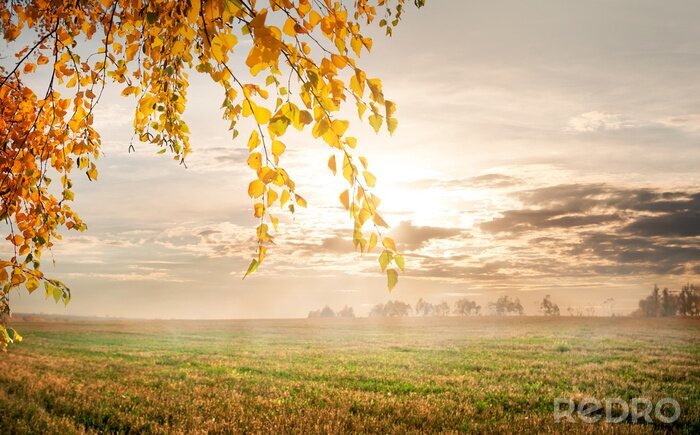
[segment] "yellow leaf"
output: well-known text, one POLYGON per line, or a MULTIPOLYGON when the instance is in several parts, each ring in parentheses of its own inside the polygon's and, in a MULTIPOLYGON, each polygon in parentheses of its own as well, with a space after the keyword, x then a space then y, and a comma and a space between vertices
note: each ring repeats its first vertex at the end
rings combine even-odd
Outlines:
POLYGON ((368 171, 364 171, 363 174, 368 187, 372 188, 375 187, 376 179, 376 177, 368 171))
POLYGON ((397 119, 393 118, 388 118, 387 121, 387 127, 390 134, 392 136, 397 127, 398 123, 397 119))
POLYGON ((343 135, 347 129, 349 125, 349 121, 333 120, 331 126, 332 129, 335 133, 339 137, 343 135))
POLYGON ((336 175, 337 170, 336 167, 336 162, 335 155, 331 155, 328 161, 328 166, 331 171, 334 174, 332 175, 336 175))
POLYGON ((377 243, 378 238, 377 237, 376 233, 372 232, 370 236, 369 243, 367 250, 369 252, 373 250, 377 243))
POLYGON ((93 181, 97 179, 98 173, 98 172, 96 168, 93 163, 93 165, 91 165, 91 167, 86 173, 90 180, 93 181))
POLYGON ((256 152, 251 154, 247 160, 247 164, 253 169, 256 170, 262 167, 262 157, 260 153, 256 152))
POLYGON ((280 205, 282 208, 286 204, 290 197, 290 195, 289 191, 285 189, 284 191, 283 189, 280 199, 280 205))
POLYGON ((278 157, 285 151, 286 147, 282 142, 273 139, 271 149, 273 155, 277 157, 278 157))
POLYGON ((390 262, 392 261, 393 255, 390 251, 384 250, 380 255, 378 260, 382 271, 385 271, 390 262))
POLYGON ((394 269, 389 269, 386 271, 387 275, 387 280, 388 290, 391 292, 396 285, 398 281, 398 274, 396 270, 394 269))
POLYGON ((272 137, 282 136, 285 133, 290 121, 288 117, 276 115, 271 120, 267 130, 271 133, 272 137))
POLYGON ((249 185, 248 189, 248 193, 250 197, 257 198, 263 195, 263 194, 265 190, 265 185, 262 181, 258 180, 253 180, 249 185))
POLYGON ((229 51, 234 48, 237 42, 237 38, 235 35, 228 33, 222 33, 217 36, 219 37, 221 41, 223 46, 229 51))
POLYGON ((391 249, 392 251, 397 252, 396 244, 395 243, 393 239, 388 237, 384 237, 382 243, 383 241, 383 245, 388 249, 391 249))
POLYGON ((126 96, 137 93, 139 89, 138 87, 134 86, 128 86, 122 91, 121 95, 124 96, 126 96))
POLYGON ((343 56, 332 54, 331 57, 332 62, 336 67, 341 69, 345 67, 347 64, 346 58, 343 56))
POLYGON ((263 107, 257 105, 251 100, 247 98, 243 103, 243 107, 242 114, 246 117, 252 114, 258 124, 265 124, 269 122, 271 116, 271 112, 267 109, 263 107))
POLYGON ((382 123, 382 116, 380 115, 373 114, 368 117, 368 120, 371 126, 372 126, 376 133, 378 133, 381 127, 382 123))
POLYGON ((307 207, 307 203, 305 199, 299 195, 297 194, 295 194, 295 198, 296 204, 300 206, 305 208, 307 207))
POLYGON ((250 264, 243 278, 244 279, 250 274, 256 271, 257 268, 259 263, 258 262, 256 259, 253 259, 250 264))
POLYGON ((254 116, 256 120, 259 124, 265 124, 269 121, 271 116, 271 112, 267 109, 257 105, 254 111, 254 116))
POLYGON ((385 101, 385 105, 386 115, 387 119, 392 117, 396 110, 396 106, 394 102, 390 101, 386 100, 388 101, 385 101))
POLYGON ((374 213, 372 217, 375 224, 383 227, 388 228, 389 226, 384 220, 378 213, 374 213))
POLYGON ((263 216, 265 209, 265 207, 263 203, 257 203, 255 204, 254 205, 254 214, 256 218, 259 218, 263 216))
POLYGON ((271 189, 269 189, 267 193, 267 206, 269 207, 277 200, 278 196, 277 192, 271 189))
POLYGON ((268 166, 264 166, 258 170, 258 179, 262 181, 264 184, 268 184, 277 178, 278 172, 268 166))
POLYGON ((315 27, 322 18, 320 14, 314 10, 311 10, 309 14, 309 23, 311 24, 312 28, 315 27))
POLYGON ((257 130, 253 130, 251 134, 249 139, 248 144, 249 151, 251 151, 261 144, 260 138, 257 130))
POLYGON ((394 256, 394 260, 398 267, 403 271, 405 270, 404 268, 405 264, 404 263, 404 259, 403 255, 399 254, 397 254, 394 256))
POLYGON ((26 287, 29 293, 31 293, 38 288, 39 284, 39 283, 37 279, 33 277, 29 277, 25 283, 25 287, 26 287))
POLYGON ((364 225, 369 218, 370 218, 371 214, 366 208, 361 208, 358 213, 357 217, 357 221, 358 221, 360 225, 364 225))
POLYGON ((297 32, 295 30, 295 20, 291 18, 287 18, 287 19, 283 27, 283 32, 289 36, 294 37, 295 37, 297 32))
POLYGON ((351 41, 351 47, 357 56, 360 57, 361 53, 362 43, 359 37, 352 37, 351 41))
POLYGON ((384 103, 382 91, 382 85, 380 80, 376 78, 372 79, 368 79, 367 84, 370 89, 372 99, 380 103, 384 103))
POLYGON ((343 205, 346 210, 349 210, 350 207, 349 202, 349 192, 350 191, 346 190, 340 194, 339 198, 342 205, 343 205))

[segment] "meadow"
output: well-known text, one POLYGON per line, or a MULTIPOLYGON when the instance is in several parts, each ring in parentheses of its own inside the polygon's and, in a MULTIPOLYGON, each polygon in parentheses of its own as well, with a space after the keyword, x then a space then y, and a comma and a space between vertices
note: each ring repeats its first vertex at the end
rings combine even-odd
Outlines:
POLYGON ((700 433, 700 321, 688 319, 493 317, 468 318, 324 319, 212 321, 163 321, 85 320, 15 322, 25 339, 0 357, 0 433, 154 432, 159 433, 242 432, 302 433, 376 432, 385 433, 426 432, 587 432, 644 433, 666 431, 700 433), (681 418, 673 424, 553 422, 553 398, 564 397, 579 401, 585 398, 675 398, 682 406, 681 418))

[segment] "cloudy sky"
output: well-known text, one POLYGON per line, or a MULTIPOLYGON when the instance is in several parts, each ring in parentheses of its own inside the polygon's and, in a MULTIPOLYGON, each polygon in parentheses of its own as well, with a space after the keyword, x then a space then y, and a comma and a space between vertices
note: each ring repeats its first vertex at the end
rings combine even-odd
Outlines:
POLYGON ((328 147, 302 135, 289 143, 287 166, 310 207, 284 219, 264 266, 252 278, 240 279, 254 250, 254 222, 246 192, 248 173, 244 141, 232 141, 219 112, 220 90, 194 74, 187 112, 194 150, 186 169, 142 143, 128 154, 133 103, 118 96, 117 88, 103 99, 95 120, 104 142, 98 183, 80 179, 75 208, 89 224, 87 233, 69 234, 54 250, 56 266, 45 270, 73 287, 73 301, 66 307, 45 301, 41 293, 13 295, 14 311, 137 317, 209 318, 305 316, 310 309, 348 304, 364 315, 372 304, 390 299, 439 301, 468 297, 484 305, 504 293, 520 297, 527 311, 536 313, 536 301, 548 293, 564 310, 594 308, 603 314, 602 301, 614 297, 613 309, 620 314, 631 311, 654 283, 675 288, 700 276, 700 78, 700 4, 696 1, 465 1, 429 0, 425 9, 408 11, 392 39, 376 35, 373 53, 363 60, 369 74, 383 78, 385 95, 398 103, 399 128, 394 136, 374 135, 367 124, 350 126, 377 177, 383 213, 406 256, 407 271, 391 295, 374 256, 362 256, 352 251, 351 226, 336 198, 344 183, 327 172, 328 147))

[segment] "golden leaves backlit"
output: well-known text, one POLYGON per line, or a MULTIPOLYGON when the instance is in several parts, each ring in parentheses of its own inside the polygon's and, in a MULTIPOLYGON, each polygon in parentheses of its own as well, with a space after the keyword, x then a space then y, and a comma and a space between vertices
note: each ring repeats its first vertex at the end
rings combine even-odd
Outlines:
MULTIPOLYGON (((236 139, 240 120, 249 119, 255 127, 247 134, 248 166, 253 173, 247 192, 254 201, 253 214, 260 221, 256 228, 256 253, 245 275, 253 273, 264 260, 267 247, 274 240, 269 227, 276 229, 280 220, 269 212, 276 204, 293 211, 295 206, 307 206, 282 162, 289 140, 282 140, 290 126, 320 139, 334 151, 327 165, 333 174, 339 173, 349 183, 340 200, 354 222, 353 243, 360 252, 371 251, 382 237, 379 228, 387 225, 377 212, 378 199, 369 191, 377 181, 364 160, 354 155, 357 139, 347 135, 351 122, 338 116, 342 106, 353 101, 361 121, 369 109, 368 122, 377 132, 385 123, 390 133, 396 128, 395 105, 384 97, 380 80, 368 76, 356 63, 360 55, 371 50, 373 41, 361 33, 363 25, 372 23, 379 16, 389 35, 401 16, 404 0, 357 0, 350 9, 340 2, 301 0, 244 1, 240 0, 173 1, 95 0, 60 2, 42 0, 0 4, 0 23, 5 41, 14 41, 24 32, 36 32, 37 41, 16 53, 17 65, 11 70, 0 69, 0 134, 3 138, 0 165, 2 169, 0 218, 9 225, 7 238, 15 255, 0 264, 0 284, 3 288, 0 314, 8 314, 7 292, 22 284, 32 293, 44 281, 47 296, 67 302, 71 293, 62 283, 44 278, 40 271, 41 252, 60 239, 58 228, 84 230, 86 226, 68 205, 74 198, 72 177, 77 169, 91 180, 99 178, 95 161, 100 153, 100 135, 93 129, 94 109, 107 82, 117 83, 124 97, 134 99, 134 136, 183 163, 190 150, 190 130, 184 119, 190 72, 204 73, 222 87, 222 111, 236 139), (46 68, 51 76, 46 92, 39 96, 22 78, 46 68), (366 237, 363 228, 368 222, 374 227, 366 237), (255 82, 244 83, 246 76, 258 77, 255 82), (92 38, 97 44, 84 44, 92 38)), ((383 239, 382 244, 400 269, 395 243, 383 239)), ((3 326, 0 344, 13 340, 3 326)), ((390 289, 396 283, 394 271, 387 276, 390 289)))

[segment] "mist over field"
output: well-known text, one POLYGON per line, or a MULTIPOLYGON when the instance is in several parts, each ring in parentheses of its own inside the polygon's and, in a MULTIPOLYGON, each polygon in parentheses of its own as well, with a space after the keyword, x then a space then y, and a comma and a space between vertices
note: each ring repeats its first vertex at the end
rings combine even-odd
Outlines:
POLYGON ((169 433, 700 433, 700 2, 693 0, 488 0, 197 0, 1 1, 0 7, 0 434, 169 433))

